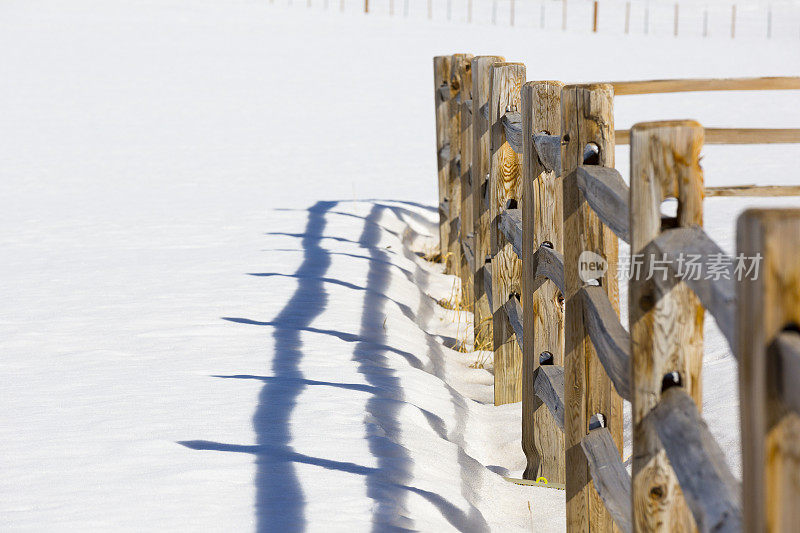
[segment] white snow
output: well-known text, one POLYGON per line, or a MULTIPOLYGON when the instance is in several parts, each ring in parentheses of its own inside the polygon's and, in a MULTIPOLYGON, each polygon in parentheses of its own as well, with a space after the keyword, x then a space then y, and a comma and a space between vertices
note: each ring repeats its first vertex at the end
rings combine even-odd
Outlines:
MULTIPOLYGON (((434 247, 436 190, 431 57, 445 52, 497 53, 528 64, 528 78, 574 81, 647 78, 800 74, 800 49, 776 42, 581 34, 371 16, 252 1, 172 0, 7 0, 0 8, 0 246, 0 381, 0 530, 179 530, 183 531, 416 530, 563 530, 564 492, 509 484, 499 474, 522 472, 519 404, 492 406, 490 371, 468 367, 479 355, 449 350, 467 321, 435 303, 450 296, 454 280, 413 253, 434 247)), ((645 120, 692 117, 710 126, 798 127, 797 91, 777 93, 705 93, 617 97, 617 128, 645 120)), ((707 320, 704 411, 737 476, 740 471, 735 363, 711 318, 707 320)), ((798 145, 704 148, 707 184, 797 183, 798 145)), ((735 249, 735 217, 748 205, 800 205, 797 198, 712 200, 706 201, 706 229, 728 252, 735 249)), ((627 174, 627 148, 619 147, 616 166, 627 174)))

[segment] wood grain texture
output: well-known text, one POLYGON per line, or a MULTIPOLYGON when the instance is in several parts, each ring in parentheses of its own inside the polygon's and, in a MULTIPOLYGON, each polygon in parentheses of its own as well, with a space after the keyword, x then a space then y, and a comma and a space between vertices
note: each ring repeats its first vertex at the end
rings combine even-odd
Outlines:
POLYGON ((619 173, 616 169, 593 165, 579 166, 575 171, 577 184, 587 202, 603 223, 607 226, 621 239, 626 242, 630 242, 629 231, 629 188, 619 173))
POLYGON ((523 333, 522 308, 519 300, 515 295, 511 295, 504 305, 504 308, 509 322, 515 334, 515 339, 520 349, 523 350, 523 333))
POLYGON ((680 483, 681 489, 691 510, 699 532, 738 533, 742 531, 741 501, 741 486, 729 470, 723 452, 713 437, 707 425, 697 410, 697 406, 682 387, 673 386, 662 393, 661 400, 648 414, 644 422, 657 432, 672 467, 680 483))
POLYGON ((524 336, 523 349, 522 444, 527 460, 527 465, 523 477, 534 480, 541 475, 554 482, 564 483, 566 478, 564 457, 563 410, 563 353, 564 349, 563 316, 560 300, 563 289, 563 249, 562 228, 563 220, 560 179, 560 97, 563 84, 557 81, 528 82, 522 87, 523 189, 522 218, 523 225, 522 258, 523 262, 522 285, 524 336), (557 418, 535 391, 535 374, 540 366, 540 356, 544 351, 552 355, 552 368, 561 368, 560 413, 557 418), (543 132, 558 138, 558 160, 556 168, 546 166, 538 155, 533 136, 543 132))
POLYGON ((547 408, 550 415, 558 430, 563 433, 564 429, 564 367, 556 365, 539 365, 533 373, 533 392, 538 399, 543 402, 543 406, 547 408))
MULTIPOLYGON (((534 290, 538 291, 539 286, 549 280, 555 285, 559 292, 555 296, 555 302, 561 312, 560 295, 565 293, 564 276, 564 258, 562 254, 545 245, 540 245, 534 254, 531 269, 533 273, 533 287, 529 290, 534 290)), ((563 310, 560 315, 563 317, 563 310)))
POLYGON ((513 209, 505 209, 500 212, 499 229, 510 245, 511 245, 514 252, 521 260, 523 255, 522 249, 523 241, 522 216, 521 209, 515 208, 513 209))
POLYGON ((583 307, 583 313, 584 323, 597 355, 606 373, 613 383, 616 391, 624 399, 631 401, 630 372, 630 336, 620 323, 619 317, 602 288, 594 286, 584 286, 580 290, 583 307))
POLYGON ((449 241, 449 231, 448 214, 441 209, 447 202, 449 170, 450 132, 448 125, 449 87, 451 64, 449 56, 437 56, 433 58, 434 74, 435 115, 438 183, 438 202, 440 207, 439 239, 439 253, 443 259, 447 253, 447 248, 449 241))
MULTIPOLYGON (((459 118, 460 130, 459 134, 460 172, 458 177, 460 193, 459 202, 460 221, 459 232, 459 265, 458 272, 461 279, 462 301, 470 312, 474 308, 474 272, 464 251, 464 243, 474 231, 471 172, 473 152, 472 147, 473 140, 472 129, 472 98, 471 55, 455 64, 456 80, 459 88, 461 105, 459 112, 459 118)), ((468 340, 474 344, 474 337, 468 340)))
POLYGON ((588 462, 590 471, 596 490, 620 531, 627 533, 632 533, 633 529, 631 517, 631 478, 621 460, 615 443, 608 429, 604 427, 600 427, 591 430, 581 441, 581 446, 588 462))
POLYGON ((445 259, 445 272, 460 276, 462 260, 462 252, 460 243, 461 207, 463 173, 462 116, 463 81, 461 77, 472 57, 470 54, 452 54, 450 61, 450 77, 449 81, 450 99, 448 110, 448 119, 450 154, 447 194, 449 201, 449 207, 448 220, 450 225, 447 252, 445 259))
POLYGON ((775 373, 775 384, 776 394, 785 409, 792 411, 796 414, 800 415, 800 367, 800 332, 788 330, 779 334, 771 346, 770 357, 774 357, 775 373))
POLYGON ((757 77, 759 78, 697 79, 676 79, 654 80, 624 81, 610 82, 616 95, 650 94, 676 92, 713 91, 742 90, 795 90, 800 89, 800 77, 757 77))
POLYGON ((522 152, 523 135, 522 120, 522 116, 520 112, 514 111, 508 111, 502 117, 502 122, 505 132, 507 142, 516 153, 521 154, 522 152))
MULTIPOLYGON (((490 166, 490 137, 488 129, 488 121, 480 111, 482 106, 488 106, 491 80, 491 66, 495 63, 505 61, 502 56, 477 56, 471 60, 472 94, 472 115, 473 119, 472 130, 473 139, 472 148, 472 169, 471 173, 473 184, 473 230, 474 235, 473 248, 475 258, 474 281, 474 318, 476 341, 481 340, 484 345, 492 341, 492 322, 491 301, 484 290, 485 282, 484 258, 491 253, 490 240, 490 215, 488 206, 484 200, 488 185, 487 178, 490 166)), ((491 284, 491 276, 487 279, 491 284)))
MULTIPOLYGON (((536 150, 536 155, 545 171, 554 172, 559 176, 561 168, 561 145, 562 143, 561 136, 557 134, 541 133, 533 133, 534 146, 536 150)), ((550 130, 542 130, 546 132, 550 130)))
POLYGON ((776 384, 779 375, 768 349, 787 327, 796 329, 800 322, 800 209, 755 210, 742 213, 737 224, 737 252, 749 257, 762 254, 758 277, 750 276, 738 283, 738 337, 741 426, 744 517, 744 531, 795 532, 800 522, 800 416, 787 410, 782 403, 776 384))
MULTIPOLYGON (((800 129, 794 128, 705 128, 705 139, 704 144, 788 144, 800 143, 800 129)), ((616 130, 617 145, 629 145, 629 130, 616 130)))
MULTIPOLYGON (((642 274, 632 276, 629 282, 629 308, 633 394, 633 503, 635 527, 639 531, 696 531, 696 526, 657 434, 641 421, 660 400, 663 377, 670 372, 678 372, 684 387, 699 406, 702 400, 701 379, 704 310, 696 295, 683 283, 678 283, 665 292, 659 291, 655 283, 642 274)), ((678 216, 675 223, 679 228, 702 224, 703 175, 698 161, 703 142, 703 127, 695 121, 667 121, 636 124, 631 131, 630 224, 631 254, 644 254, 643 261, 648 262, 654 258, 646 253, 646 246, 661 233, 662 223, 660 205, 666 197, 678 198, 678 216)))
POLYGON ((491 85, 489 103, 490 118, 489 122, 491 159, 489 172, 492 272, 492 295, 495 401, 496 405, 522 401, 522 355, 505 312, 499 312, 511 293, 521 293, 521 261, 499 228, 500 214, 509 200, 522 201, 521 157, 516 154, 506 140, 502 117, 508 111, 517 111, 520 107, 520 89, 525 80, 525 66, 520 63, 496 63, 491 68, 491 85))
POLYGON ((583 305, 579 290, 583 285, 578 272, 578 258, 582 251, 591 251, 607 258, 608 270, 600 282, 616 312, 620 306, 617 280, 618 240, 611 230, 603 226, 584 199, 571 172, 584 162, 584 151, 588 143, 595 143, 599 149, 597 162, 604 167, 614 167, 613 88, 606 84, 564 86, 561 97, 562 123, 561 133, 566 142, 562 153, 563 193, 565 297, 565 386, 566 416, 565 420, 567 523, 567 532, 600 532, 613 531, 613 519, 594 489, 585 456, 580 446, 581 441, 588 431, 590 418, 598 412, 605 416, 608 428, 620 454, 622 450, 622 402, 596 355, 583 322, 583 305))
POLYGON ((726 255, 699 225, 685 228, 666 229, 645 248, 645 254, 653 254, 661 260, 667 261, 670 276, 654 275, 653 280, 659 287, 659 292, 669 292, 675 284, 680 282, 682 276, 678 269, 681 257, 700 256, 702 260, 696 275, 686 275, 684 282, 699 299, 702 305, 712 316, 734 352, 736 344, 735 331, 736 292, 733 262, 715 267, 720 279, 714 279, 717 275, 709 271, 710 257, 726 255))
POLYGON ((705 197, 717 197, 721 196, 726 197, 766 197, 789 196, 800 196, 800 186, 790 185, 767 185, 763 186, 753 185, 743 185, 739 186, 732 186, 710 187, 705 187, 705 197))

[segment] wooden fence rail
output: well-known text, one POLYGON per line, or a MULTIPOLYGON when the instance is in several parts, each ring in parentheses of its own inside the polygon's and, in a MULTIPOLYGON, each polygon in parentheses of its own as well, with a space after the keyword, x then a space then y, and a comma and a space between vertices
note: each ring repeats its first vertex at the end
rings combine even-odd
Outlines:
MULTIPOLYGON (((496 404, 522 400, 522 446, 528 460, 524 477, 566 484, 567 531, 792 531, 800 517, 800 210, 747 211, 739 220, 737 256, 764 259, 756 274, 737 283, 741 271, 702 228, 703 199, 707 196, 775 196, 800 193, 798 186, 704 188, 700 154, 706 134, 720 142, 797 142, 795 130, 751 130, 745 135, 722 133, 688 120, 638 123, 628 132, 631 160, 628 184, 614 167, 615 134, 613 108, 614 95, 700 90, 800 89, 800 77, 723 80, 667 80, 565 86, 554 81, 524 82, 525 66, 492 55, 472 59, 471 123, 473 172, 461 171, 462 198, 468 181, 472 202, 462 201, 460 210, 473 209, 470 233, 461 232, 464 265, 472 265, 477 329, 479 297, 488 296, 493 326, 496 404), (710 312, 739 361, 744 485, 737 482, 702 417, 701 377, 704 311, 710 312), (628 329, 619 321, 618 238, 631 245, 628 329), (633 403, 633 473, 629 475, 622 461, 622 399, 633 403), (668 198, 678 199, 676 217, 662 215, 661 202, 668 198), (703 259, 689 271, 683 261, 686 255, 703 259), (485 131, 489 139, 487 152, 476 147, 485 131)), ((457 226, 445 193, 441 235, 457 226)), ((444 92, 437 77, 437 124, 444 92)), ((440 154, 454 137, 436 138, 440 154)), ((459 163, 439 156, 440 167, 459 163)), ((435 73, 447 63, 437 57, 435 73)))

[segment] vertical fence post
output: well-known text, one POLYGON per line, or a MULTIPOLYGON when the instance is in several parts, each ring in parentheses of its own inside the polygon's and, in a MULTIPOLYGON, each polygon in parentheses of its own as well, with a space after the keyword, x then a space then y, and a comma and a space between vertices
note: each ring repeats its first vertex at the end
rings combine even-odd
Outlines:
POLYGON ((561 126, 560 102, 563 83, 556 81, 527 82, 522 88, 523 166, 522 218, 523 222, 523 266, 522 285, 523 327, 522 446, 527 458, 527 464, 523 478, 532 479, 542 476, 554 483, 565 483, 564 448, 564 434, 543 402, 534 394, 533 375, 541 361, 547 361, 546 353, 552 354, 548 364, 563 365, 564 339, 563 314, 560 301, 563 296, 551 280, 536 282, 534 254, 540 246, 550 243, 554 250, 563 253, 562 225, 563 217, 561 188, 559 180, 560 170, 549 171, 540 163, 531 135, 544 132, 560 136, 561 126))
POLYGON ((636 256, 645 253, 645 247, 661 233, 663 227, 702 225, 703 176, 699 161, 704 133, 703 126, 693 120, 638 123, 630 131, 630 221, 632 270, 629 285, 629 314, 631 341, 633 432, 632 505, 636 531, 694 531, 696 527, 655 429, 641 422, 658 403, 668 375, 673 372, 680 374, 679 383, 702 410, 702 371, 704 310, 695 294, 682 282, 665 289, 657 287, 656 282, 663 275, 650 255, 636 256), (678 217, 673 220, 662 220, 661 203, 668 198, 678 198, 678 217))
POLYGON ((459 133, 458 137, 460 160, 458 181, 460 185, 460 195, 457 200, 460 205, 459 209, 460 215, 459 234, 457 242, 458 248, 459 266, 458 271, 461 279, 462 303, 471 311, 474 303, 473 274, 461 244, 467 241, 469 235, 473 233, 472 176, 471 168, 472 160, 472 125, 473 119, 471 105, 472 84, 471 67, 472 56, 468 56, 457 63, 456 78, 460 91, 459 114, 459 133))
POLYGON ((630 13, 631 5, 630 1, 627 1, 625 7, 625 18, 624 33, 627 34, 629 33, 630 23, 630 13))
POLYGON ((433 10, 432 5, 432 0, 428 0, 427 7, 428 8, 427 11, 428 19, 431 20, 432 18, 432 14, 433 10))
POLYGON ((474 321, 475 349, 492 349, 492 319, 491 304, 484 290, 485 259, 490 253, 490 218, 489 207, 486 201, 491 155, 490 150, 490 135, 487 119, 483 116, 482 106, 488 105, 491 83, 491 68, 493 64, 505 61, 502 56, 479 56, 472 59, 472 108, 473 124, 472 187, 474 250, 474 321))
POLYGON ((443 262, 448 251, 449 235, 449 228, 447 212, 447 192, 449 172, 450 150, 448 111, 450 97, 449 84, 451 68, 451 56, 435 56, 434 61, 434 78, 437 157, 439 213, 439 255, 443 262))
POLYGON ((589 430, 590 418, 601 413, 620 453, 622 449, 622 402, 597 357, 583 321, 583 303, 578 291, 584 284, 579 275, 579 257, 583 251, 590 251, 605 257, 609 269, 599 281, 618 314, 619 300, 617 277, 618 244, 616 236, 602 224, 585 201, 577 185, 575 170, 578 165, 595 163, 607 167, 614 167, 613 87, 609 84, 565 85, 561 97, 561 136, 566 143, 562 150, 564 268, 565 298, 565 353, 564 357, 567 532, 613 532, 612 519, 594 488, 580 443, 589 430), (587 149, 594 146, 597 150, 592 157, 586 158, 587 149))
POLYGON ((772 4, 768 5, 767 18, 767 38, 771 40, 772 34, 772 9, 771 5, 772 4))
POLYGON ((598 0, 594 0, 593 5, 593 13, 592 32, 596 33, 598 28, 598 0))
POLYGON ((492 66, 489 107, 490 151, 491 155, 489 184, 490 192, 491 245, 492 263, 492 296, 494 364, 494 396, 496 405, 520 401, 522 397, 521 371, 522 367, 522 355, 511 324, 505 311, 504 304, 513 293, 521 293, 521 262, 499 228, 499 216, 509 200, 521 201, 522 192, 521 165, 517 155, 506 140, 505 130, 501 120, 506 111, 519 109, 521 87, 525 80, 525 65, 520 63, 500 63, 492 66))
POLYGON ((472 24, 472 0, 467 0, 467 22, 471 24, 472 24))
POLYGON ((448 207, 448 232, 449 238, 445 260, 445 272, 460 276, 460 270, 462 250, 460 242, 461 188, 461 166, 462 162, 461 149, 461 89, 459 73, 465 62, 468 64, 472 56, 467 54, 453 54, 450 61, 451 68, 449 85, 450 91, 450 100, 448 108, 448 120, 450 149, 449 155, 447 196, 449 200, 448 207))
POLYGON ((731 39, 735 38, 736 20, 736 4, 732 4, 731 19, 731 39))
POLYGON ((703 17, 703 36, 705 39, 708 35, 708 11, 707 6, 704 10, 703 17))
POLYGON ((796 531, 800 518, 800 484, 798 480, 798 457, 800 453, 800 417, 781 406, 781 390, 775 378, 787 371, 770 348, 778 334, 788 329, 797 331, 800 326, 800 209, 765 210, 751 209, 739 217, 737 232, 737 263, 741 257, 758 267, 738 283, 738 331, 748 333, 739 335, 738 346, 743 479, 744 531, 758 531, 785 532, 796 531))
POLYGON ((510 0, 510 14, 509 12, 510 18, 510 26, 514 27, 515 21, 515 0, 510 0))
POLYGON ((369 0, 364 0, 364 12, 365 14, 369 13, 369 0))
POLYGON ((565 31, 567 28, 567 0, 562 0, 562 31, 565 31))
POLYGON ((674 36, 677 37, 679 32, 679 3, 675 2, 674 13, 674 36))

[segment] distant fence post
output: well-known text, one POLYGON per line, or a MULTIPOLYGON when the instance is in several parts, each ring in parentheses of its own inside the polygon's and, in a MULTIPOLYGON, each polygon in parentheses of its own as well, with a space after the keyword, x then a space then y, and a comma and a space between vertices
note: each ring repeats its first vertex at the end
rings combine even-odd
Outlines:
POLYGON ((606 258, 608 269, 599 281, 615 310, 619 314, 619 299, 617 278, 618 242, 611 230, 601 224, 578 188, 575 170, 580 164, 597 164, 606 167, 614 168, 614 151, 613 88, 610 84, 566 85, 561 94, 561 135, 566 144, 562 151, 564 268, 565 298, 565 352, 564 359, 567 532, 612 532, 614 526, 610 515, 596 491, 590 476, 587 461, 580 442, 588 434, 591 417, 601 413, 621 456, 623 430, 622 401, 598 359, 584 323, 582 299, 578 292, 584 284, 579 275, 579 256, 586 250, 606 258))
POLYGON ((487 201, 488 177, 490 166, 490 134, 487 120, 483 114, 483 106, 488 105, 491 82, 491 65, 506 60, 501 56, 479 56, 472 59, 472 108, 473 124, 472 187, 474 250, 474 327, 476 348, 486 349, 492 345, 492 302, 489 301, 484 289, 485 258, 490 254, 490 215, 487 201))
POLYGON ((740 216, 737 231, 737 261, 742 257, 757 268, 738 283, 738 331, 748 333, 739 335, 738 344, 742 454, 742 499, 744 503, 743 531, 758 531, 785 532, 796 531, 800 520, 800 484, 798 480, 798 457, 800 453, 800 419, 795 410, 787 411, 784 399, 787 394, 797 396, 797 375, 790 370, 797 367, 798 349, 798 328, 800 324, 800 209, 766 210, 752 209, 740 216), (795 362, 777 357, 781 352, 775 349, 777 336, 794 335, 794 354, 788 353, 795 362))
POLYGON ((550 482, 563 484, 565 480, 564 451, 564 434, 547 407, 534 393, 534 372, 543 360, 546 364, 563 365, 564 341, 563 313, 560 302, 563 297, 554 282, 546 279, 536 280, 536 263, 534 254, 540 246, 550 246, 556 251, 563 253, 562 227, 563 223, 562 194, 559 179, 560 169, 549 171, 543 166, 534 147, 532 135, 544 132, 560 136, 561 126, 560 100, 563 83, 556 81, 527 82, 522 88, 523 168, 522 218, 523 222, 523 266, 522 285, 523 327, 522 446, 527 458, 527 465, 523 478, 535 479, 542 475, 550 482))
POLYGON ((458 274, 461 279, 462 301, 471 310, 473 306, 474 293, 473 286, 473 274, 461 244, 468 241, 468 237, 473 231, 473 209, 471 193, 472 132, 472 122, 471 95, 472 91, 471 70, 472 55, 468 55, 454 64, 455 81, 457 82, 460 95, 458 106, 459 123, 458 144, 458 152, 461 160, 457 166, 459 173, 457 177, 460 193, 458 198, 460 218, 459 233, 457 240, 458 274))
POLYGON ((491 66, 491 86, 489 104, 490 154, 491 152, 489 185, 490 189, 491 248, 492 258, 492 297, 495 401, 496 405, 520 401, 522 397, 521 371, 522 367, 522 355, 512 326, 505 311, 504 305, 513 292, 521 293, 521 262, 499 228, 500 214, 509 200, 521 201, 522 192, 521 165, 517 155, 507 141, 502 119, 506 111, 519 109, 520 103, 520 92, 526 73, 524 63, 501 63, 491 66))
POLYGON ((659 403, 663 389, 679 384, 691 397, 700 411, 702 406, 703 308, 697 297, 683 281, 663 290, 655 283, 666 276, 665 265, 658 266, 658 258, 645 253, 645 247, 667 227, 702 226, 703 176, 699 161, 704 132, 703 126, 692 120, 641 123, 633 126, 630 135, 630 202, 631 268, 629 307, 631 347, 633 430, 632 490, 635 531, 694 531, 696 526, 655 428, 643 423, 644 417, 659 403), (677 198, 679 206, 676 220, 662 219, 661 204, 666 198, 677 198), (678 373, 677 383, 673 371, 678 373))
POLYGON ((445 258, 446 272, 452 274, 459 275, 462 254, 459 231, 461 204, 461 165, 462 161, 461 152, 461 114, 459 69, 463 67, 464 62, 469 63, 472 56, 467 54, 453 54, 450 61, 451 68, 450 77, 450 99, 448 107, 448 119, 450 150, 449 155, 447 196, 448 200, 448 231, 449 239, 445 258))
POLYGON ((450 237, 447 210, 447 194, 449 171, 450 152, 449 127, 449 115, 448 110, 450 97, 449 84, 451 68, 451 61, 450 56, 435 56, 434 61, 434 76, 436 129, 438 184, 439 216, 439 253, 443 263, 446 256, 450 237))

